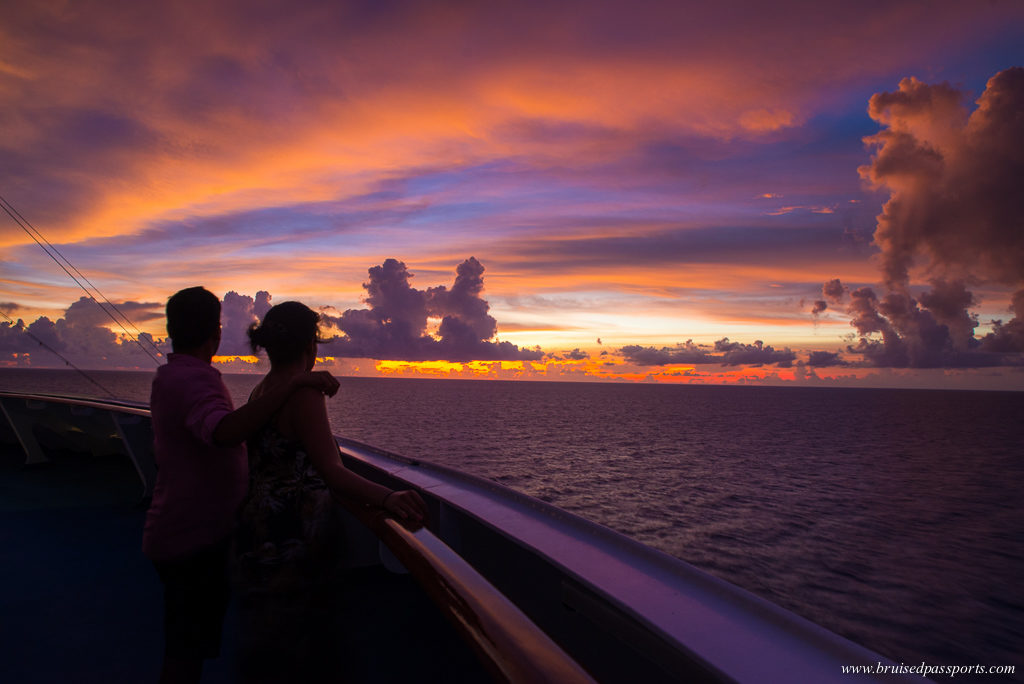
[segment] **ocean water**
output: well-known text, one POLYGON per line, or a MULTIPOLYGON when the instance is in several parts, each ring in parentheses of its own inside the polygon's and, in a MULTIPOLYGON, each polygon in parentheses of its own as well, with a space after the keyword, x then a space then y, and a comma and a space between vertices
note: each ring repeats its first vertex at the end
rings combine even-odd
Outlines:
MULTIPOLYGON (((760 595, 900 663, 1016 665, 1018 679, 1024 672, 1024 393, 850 389, 688 386, 343 378, 340 393, 327 404, 335 433, 401 454, 451 466, 486 477, 614 529, 760 595)), ((0 388, 102 396, 97 387, 73 371, 0 370, 0 388)), ((148 401, 149 373, 96 372, 89 374, 121 398, 148 401)), ((237 402, 243 402, 259 376, 224 376, 237 402)))

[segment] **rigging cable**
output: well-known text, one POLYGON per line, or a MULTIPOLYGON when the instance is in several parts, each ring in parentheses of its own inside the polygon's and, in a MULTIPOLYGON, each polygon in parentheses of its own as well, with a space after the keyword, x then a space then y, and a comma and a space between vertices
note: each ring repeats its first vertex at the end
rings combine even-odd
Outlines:
POLYGON ((68 365, 92 383, 108 394, 111 398, 116 399, 118 398, 115 394, 65 357, 60 353, 45 343, 28 329, 21 320, 16 322, 7 315, 4 311, 0 310, 0 315, 12 323, 12 327, 19 329, 30 337, 41 346, 57 356, 61 359, 68 365))
MULTIPOLYGON (((141 342, 143 334, 121 310, 115 305, 27 220, 4 197, 0 195, 0 206, 50 257, 120 328, 133 341, 159 366, 161 361, 141 342), (104 306, 97 298, 69 269, 69 267, 97 293, 108 306, 104 306), (137 335, 133 335, 118 318, 114 316, 110 309, 114 311, 136 331, 137 335)), ((161 352, 147 335, 146 340, 159 357, 161 352)))

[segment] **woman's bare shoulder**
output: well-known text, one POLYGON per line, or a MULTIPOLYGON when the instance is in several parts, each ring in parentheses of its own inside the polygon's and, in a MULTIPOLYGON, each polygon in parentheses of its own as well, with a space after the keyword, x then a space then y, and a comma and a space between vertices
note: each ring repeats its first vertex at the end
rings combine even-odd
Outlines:
POLYGON ((302 387, 295 390, 286 402, 283 410, 279 427, 283 433, 290 437, 300 437, 305 438, 314 434, 320 434, 325 430, 329 432, 329 425, 326 412, 324 395, 314 388, 308 387, 302 387))
POLYGON ((308 426, 320 416, 326 414, 324 396, 313 387, 300 387, 290 394, 283 407, 282 416, 289 425, 296 426, 308 426))
POLYGON ((288 403, 294 406, 309 409, 323 407, 325 403, 325 397, 317 388, 309 386, 302 386, 293 391, 289 399, 288 403))

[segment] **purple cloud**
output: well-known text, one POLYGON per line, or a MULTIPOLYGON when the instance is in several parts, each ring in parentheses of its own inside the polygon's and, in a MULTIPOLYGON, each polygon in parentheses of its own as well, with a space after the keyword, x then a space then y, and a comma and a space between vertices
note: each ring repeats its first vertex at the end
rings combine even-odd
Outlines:
POLYGON ((701 364, 714 363, 717 359, 709 355, 706 349, 689 340, 685 343, 678 344, 673 347, 664 347, 660 349, 635 345, 629 345, 622 347, 619 351, 625 358, 629 362, 637 365, 646 366, 674 364, 701 364))
POLYGON ((760 339, 749 345, 730 341, 727 337, 715 342, 715 351, 724 353, 720 360, 723 365, 752 365, 775 364, 780 367, 790 367, 796 358, 795 353, 788 349, 776 350, 771 345, 765 345, 760 339))
MULTIPOLYGON (((154 363, 148 353, 156 355, 155 347, 167 352, 167 346, 147 333, 138 334, 139 343, 124 333, 115 333, 106 327, 113 322, 97 303, 83 296, 67 308, 63 316, 54 321, 44 315, 27 325, 21 318, 15 322, 0 321, 0 353, 11 359, 19 359, 32 365, 45 366, 62 365, 65 359, 79 366, 89 368, 150 366, 154 363)), ((162 316, 162 304, 128 301, 114 304, 128 319, 136 321, 152 320, 162 316)))
POLYGON ((636 345, 626 345, 618 351, 625 357, 626 361, 637 365, 646 366, 676 364, 720 364, 724 366, 774 364, 780 367, 790 367, 797 357, 790 349, 777 350, 759 340, 750 345, 731 341, 726 337, 715 342, 712 351, 689 340, 684 344, 678 344, 674 347, 653 348, 636 345))
POLYGON ((837 352, 819 351, 811 351, 806 365, 813 367, 843 366, 848 364, 841 360, 841 355, 837 352))
POLYGON ((493 341, 498 323, 489 313, 489 304, 482 297, 484 268, 475 258, 471 257, 458 266, 452 289, 442 286, 419 290, 410 285, 411 274, 403 262, 391 258, 369 270, 369 280, 365 284, 367 309, 350 309, 338 317, 324 316, 325 321, 339 329, 343 334, 324 344, 323 352, 332 356, 414 361, 444 360, 454 362, 477 360, 539 360, 543 355, 541 351, 522 349, 508 342, 493 341), (429 317, 441 318, 436 337, 426 333, 429 317))
POLYGON ((241 295, 234 291, 228 291, 222 301, 221 319, 222 323, 222 336, 218 354, 228 356, 253 354, 248 338, 247 332, 250 325, 257 323, 270 307, 270 294, 265 291, 258 291, 255 298, 245 295, 241 295))
MULTIPOLYGON (((878 149, 871 164, 860 168, 862 178, 891 193, 878 220, 873 242, 881 249, 881 271, 887 293, 880 299, 870 287, 852 291, 846 310, 861 339, 847 349, 875 365, 895 367, 968 367, 1024 364, 1024 326, 1019 319, 1024 310, 1024 197, 1019 188, 1024 161, 1024 68, 1014 67, 991 77, 975 111, 968 113, 962 93, 948 84, 929 85, 912 78, 902 79, 896 92, 877 93, 870 99, 869 115, 886 128, 865 140, 878 149), (973 335, 979 319, 969 309, 978 302, 964 284, 969 280, 1016 287, 1011 309, 1017 317, 1008 323, 994 322, 994 331, 980 340, 973 335), (932 289, 914 297, 909 286, 913 267, 923 266, 932 277, 932 289)), ((841 304, 847 291, 836 278, 822 286, 826 301, 841 304)))

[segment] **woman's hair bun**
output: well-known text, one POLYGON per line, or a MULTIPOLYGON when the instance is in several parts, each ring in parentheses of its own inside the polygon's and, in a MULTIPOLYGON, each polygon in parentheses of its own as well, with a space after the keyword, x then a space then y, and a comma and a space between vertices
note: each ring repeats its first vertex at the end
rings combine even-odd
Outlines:
POLYGON ((319 325, 320 315, 299 302, 284 302, 271 308, 264 317, 261 323, 253 323, 248 330, 248 337, 254 354, 261 348, 266 350, 272 362, 279 361, 289 361, 299 357, 311 342, 319 342, 319 325))
POLYGON ((264 347, 262 326, 258 323, 252 323, 247 330, 247 334, 250 344, 250 346, 254 354, 260 349, 264 347))

